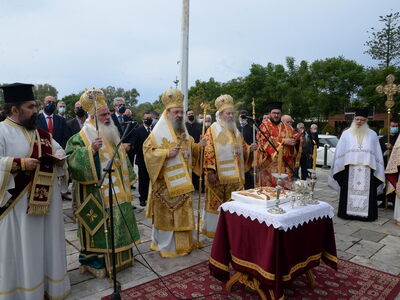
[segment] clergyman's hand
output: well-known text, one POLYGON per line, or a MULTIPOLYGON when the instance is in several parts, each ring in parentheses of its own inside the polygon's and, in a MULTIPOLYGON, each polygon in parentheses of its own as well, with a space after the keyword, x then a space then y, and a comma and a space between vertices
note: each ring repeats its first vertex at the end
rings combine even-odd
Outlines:
POLYGON ((26 158, 24 159, 25 165, 25 169, 26 171, 30 171, 35 170, 36 166, 41 163, 40 162, 38 159, 32 158, 26 158))
POLYGON ((207 144, 207 138, 203 137, 201 138, 199 143, 201 147, 205 147, 207 144))
POLYGON ((131 147, 132 146, 128 143, 123 143, 123 146, 126 152, 130 151, 131 147))
POLYGON ((250 148, 252 151, 256 151, 258 149, 258 145, 256 143, 252 143, 250 146, 250 148))
POLYGON ((391 150, 392 149, 392 145, 389 143, 385 143, 386 147, 387 150, 391 150))
POLYGON ((169 158, 172 158, 178 155, 180 148, 181 147, 177 146, 172 148, 169 150, 169 158))
POLYGON ((215 173, 213 172, 208 172, 207 177, 208 181, 210 184, 214 184, 217 180, 217 177, 215 173))
POLYGON ((294 146, 296 144, 296 140, 292 138, 285 138, 283 141, 283 143, 287 145, 294 146))
POLYGON ((94 139, 91 145, 91 146, 95 153, 96 152, 102 147, 103 143, 101 138, 99 137, 98 137, 94 139))

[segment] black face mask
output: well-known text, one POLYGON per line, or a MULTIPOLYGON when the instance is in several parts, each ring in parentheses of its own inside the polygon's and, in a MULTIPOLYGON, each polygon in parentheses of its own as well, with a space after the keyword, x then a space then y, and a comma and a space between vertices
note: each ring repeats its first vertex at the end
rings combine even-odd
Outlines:
POLYGON ((44 108, 44 111, 49 115, 53 114, 54 110, 55 112, 56 107, 55 103, 50 102, 46 104, 44 108))
POLYGON ((85 116, 85 111, 81 108, 79 108, 75 110, 75 114, 80 118, 83 118, 81 117, 85 116))
POLYGON ((126 109, 125 105, 121 105, 120 107, 119 105, 118 111, 121 115, 122 114, 126 111, 126 109))
POLYGON ((188 116, 188 120, 192 122, 193 122, 195 118, 192 114, 191 116, 188 116))
POLYGON ((144 124, 148 126, 152 125, 153 119, 152 118, 148 118, 144 120, 144 124))
POLYGON ((23 120, 21 123, 22 126, 29 130, 33 130, 36 129, 36 123, 37 115, 36 113, 32 115, 31 118, 23 120))

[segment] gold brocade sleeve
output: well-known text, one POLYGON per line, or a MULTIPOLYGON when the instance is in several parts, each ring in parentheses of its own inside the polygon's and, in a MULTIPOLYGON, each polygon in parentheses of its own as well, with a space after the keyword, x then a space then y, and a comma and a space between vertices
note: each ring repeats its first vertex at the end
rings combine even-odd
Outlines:
POLYGON ((157 148, 155 144, 152 140, 153 135, 151 133, 145 141, 143 145, 143 153, 146 165, 149 175, 152 184, 154 184, 159 176, 164 164, 166 159, 167 159, 169 154, 169 150, 165 149, 157 148))
POLYGON ((243 152, 244 166, 244 170, 245 172, 249 171, 252 166, 253 163, 254 153, 251 149, 249 145, 245 142, 243 138, 241 136, 243 147, 243 152))
MULTIPOLYGON (((201 172, 201 164, 200 166, 201 161, 200 157, 201 153, 201 148, 200 144, 196 143, 195 144, 193 140, 191 141, 192 157, 192 171, 198 176, 200 176, 201 172)), ((203 163, 204 165, 204 162, 203 163)))
POLYGON ((217 169, 216 162, 215 152, 213 140, 212 137, 211 128, 212 127, 208 128, 205 134, 205 138, 207 139, 207 145, 205 146, 204 153, 204 168, 207 169, 211 169, 215 170, 217 169))

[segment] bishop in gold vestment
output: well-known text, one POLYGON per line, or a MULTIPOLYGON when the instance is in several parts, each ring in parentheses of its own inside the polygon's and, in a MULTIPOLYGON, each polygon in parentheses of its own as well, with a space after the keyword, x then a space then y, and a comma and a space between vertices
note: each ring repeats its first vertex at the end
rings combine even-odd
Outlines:
POLYGON ((198 167, 194 169, 199 157, 200 147, 187 132, 183 119, 183 93, 178 90, 168 90, 163 94, 161 99, 166 108, 149 136, 143 144, 144 157, 151 182, 146 211, 146 217, 153 219, 153 227, 151 249, 160 252, 162 257, 174 257, 189 254, 194 244, 192 238, 195 227, 192 196, 194 189, 191 176, 192 172, 198 173, 198 167))
POLYGON ((243 189, 244 183, 244 173, 250 169, 253 158, 251 148, 256 149, 255 145, 248 146, 242 137, 235 124, 233 98, 229 95, 222 95, 216 99, 215 104, 217 110, 217 115, 216 122, 209 127, 205 135, 207 142, 204 155, 204 166, 207 177, 206 183, 207 197, 205 209, 203 218, 204 224, 202 232, 209 237, 214 237, 218 216, 218 207, 223 203, 230 200, 231 192, 243 189))

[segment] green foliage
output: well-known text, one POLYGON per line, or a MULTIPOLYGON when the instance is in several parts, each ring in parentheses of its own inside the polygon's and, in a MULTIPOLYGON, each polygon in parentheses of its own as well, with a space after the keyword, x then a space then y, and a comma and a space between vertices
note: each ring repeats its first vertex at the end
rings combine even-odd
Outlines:
POLYGON ((327 124, 326 124, 321 131, 321 134, 328 134, 332 135, 335 134, 335 130, 334 129, 331 125, 327 124))
POLYGON ((332 114, 343 113, 344 109, 349 106, 353 99, 355 99, 363 81, 364 77, 364 67, 351 60, 347 60, 341 56, 337 58, 330 58, 323 60, 317 60, 311 64, 312 83, 316 89, 316 99, 313 111, 314 115, 321 116, 325 118, 332 114))
POLYGON ((72 94, 62 97, 64 98, 60 99, 66 103, 66 112, 67 116, 71 117, 75 117, 74 108, 75 103, 78 101, 79 101, 81 93, 77 94, 72 94))
MULTIPOLYGON (((385 81, 386 75, 393 74, 398 81, 400 78, 400 69, 392 66, 387 68, 382 69, 370 68, 366 69, 364 73, 364 77, 362 87, 358 93, 360 101, 364 106, 368 106, 375 107, 375 112, 386 112, 386 108, 384 104, 386 100, 386 95, 377 93, 375 88, 379 85, 384 85, 388 83, 385 81)), ((395 104, 393 111, 398 112, 400 111, 400 95, 398 94, 394 96, 395 104)))
POLYGON ((50 96, 57 97, 58 93, 57 89, 51 85, 46 83, 44 84, 39 84, 34 86, 34 94, 37 100, 42 101, 46 96, 50 96))
POLYGON ((113 106, 113 99, 117 97, 123 97, 125 100, 127 106, 132 107, 136 105, 138 101, 137 99, 140 95, 138 91, 134 88, 133 88, 129 90, 125 90, 122 88, 117 88, 113 86, 107 86, 106 88, 102 88, 102 89, 105 94, 107 103, 111 109, 113 106))
POLYGON ((369 36, 369 40, 364 44, 369 49, 364 52, 370 55, 374 59, 380 61, 380 67, 388 67, 391 65, 396 65, 400 58, 400 26, 398 23, 400 16, 399 12, 394 12, 396 13, 391 13, 385 16, 379 16, 379 21, 385 24, 384 25, 383 28, 379 30, 372 27, 372 32, 368 32, 373 36, 369 36))

